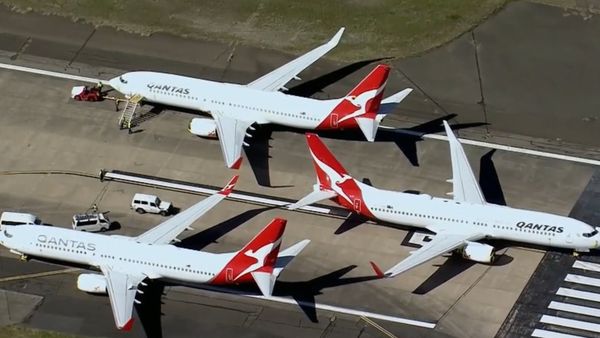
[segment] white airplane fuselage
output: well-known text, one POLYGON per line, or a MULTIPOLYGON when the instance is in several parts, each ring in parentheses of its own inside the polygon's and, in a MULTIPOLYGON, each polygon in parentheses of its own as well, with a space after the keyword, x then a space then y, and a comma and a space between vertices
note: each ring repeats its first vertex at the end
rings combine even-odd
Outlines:
POLYGON ((348 177, 339 178, 338 182, 351 179, 360 189, 357 194, 354 189, 344 189, 332 182, 331 189, 338 193, 336 202, 365 216, 388 222, 422 228, 450 229, 454 232, 467 233, 480 233, 489 238, 547 246, 572 249, 585 252, 599 246, 600 235, 594 227, 573 218, 541 212, 526 210, 491 204, 474 204, 435 197, 425 194, 412 194, 378 189, 348 177))
POLYGON ((180 248, 170 245, 154 245, 136 242, 133 238, 122 236, 96 234, 55 227, 34 225, 20 225, 18 226, 5 226, 0 235, 0 243, 14 252, 32 257, 37 257, 96 267, 103 265, 117 267, 123 271, 138 272, 153 279, 158 278, 193 283, 206 283, 211 281, 225 266, 236 253, 216 254, 180 248))
POLYGON ((270 123, 305 129, 324 129, 344 127, 344 125, 358 127, 351 119, 341 121, 335 117, 331 121, 327 121, 332 111, 343 99, 319 100, 289 95, 276 91, 264 91, 237 84, 216 82, 166 73, 141 71, 126 73, 121 76, 125 83, 118 78, 110 80, 110 86, 127 96, 138 94, 143 96, 145 101, 166 105, 205 112, 211 114, 215 112, 226 112, 242 120, 254 121, 260 124, 270 123))

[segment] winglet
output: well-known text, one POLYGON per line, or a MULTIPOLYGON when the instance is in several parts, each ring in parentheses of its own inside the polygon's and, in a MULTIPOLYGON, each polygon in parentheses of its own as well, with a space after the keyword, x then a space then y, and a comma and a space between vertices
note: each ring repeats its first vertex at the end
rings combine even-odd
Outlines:
POLYGON ((227 196, 231 193, 235 186, 239 177, 239 175, 235 175, 228 183, 227 185, 222 188, 219 192, 219 194, 226 196, 227 196))
POLYGON ((381 270, 377 264, 372 261, 370 261, 371 266, 375 273, 376 277, 380 278, 384 278, 385 276, 385 275, 382 270, 381 270))
POLYGON ((276 281, 276 277, 274 274, 267 272, 255 271, 250 273, 255 281, 261 292, 265 297, 271 297, 274 287, 276 281))
POLYGON ((132 329, 134 320, 135 319, 131 318, 120 328, 119 329, 123 331, 130 331, 132 329))
POLYGON ((452 167, 453 198, 457 201, 461 201, 476 204, 486 204, 485 198, 477 180, 470 165, 467 157, 461 144, 451 129, 448 123, 444 119, 443 123, 449 142, 452 167))
POLYGON ((343 27, 338 30, 338 31, 331 39, 327 44, 333 46, 337 46, 345 30, 345 27, 343 27))

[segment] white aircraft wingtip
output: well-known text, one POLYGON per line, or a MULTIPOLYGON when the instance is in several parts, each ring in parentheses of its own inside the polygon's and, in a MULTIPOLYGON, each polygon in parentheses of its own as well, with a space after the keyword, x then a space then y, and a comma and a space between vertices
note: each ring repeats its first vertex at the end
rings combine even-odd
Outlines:
POLYGON ((446 120, 443 120, 443 124, 445 129, 445 131, 448 137, 450 137, 450 134, 454 134, 453 133, 449 125, 446 120))
POLYGON ((338 31, 329 42, 329 44, 333 45, 337 45, 339 42, 345 30, 345 27, 343 27, 338 30, 338 31))

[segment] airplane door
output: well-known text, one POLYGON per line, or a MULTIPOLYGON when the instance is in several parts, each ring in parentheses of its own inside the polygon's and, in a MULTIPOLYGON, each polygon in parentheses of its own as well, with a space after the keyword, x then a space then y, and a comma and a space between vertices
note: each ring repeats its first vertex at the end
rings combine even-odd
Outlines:
POLYGON ((227 268, 226 271, 226 281, 229 282, 233 282, 233 269, 231 268, 227 268))
POLYGON ((361 211, 361 200, 359 199, 354 199, 354 210, 358 213, 362 212, 361 211))
POLYGON ((338 126, 338 114, 334 113, 333 112, 330 116, 330 127, 333 128, 337 128, 338 126))

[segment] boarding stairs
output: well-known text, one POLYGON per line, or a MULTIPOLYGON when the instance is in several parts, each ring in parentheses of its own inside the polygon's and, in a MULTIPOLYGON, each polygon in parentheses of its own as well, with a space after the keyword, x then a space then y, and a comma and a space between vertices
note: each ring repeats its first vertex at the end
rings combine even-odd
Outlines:
POLYGON ((120 129, 130 129, 132 126, 132 121, 134 117, 136 110, 140 103, 143 98, 141 94, 136 94, 131 96, 127 99, 126 104, 122 112, 121 116, 119 120, 119 125, 120 129))

